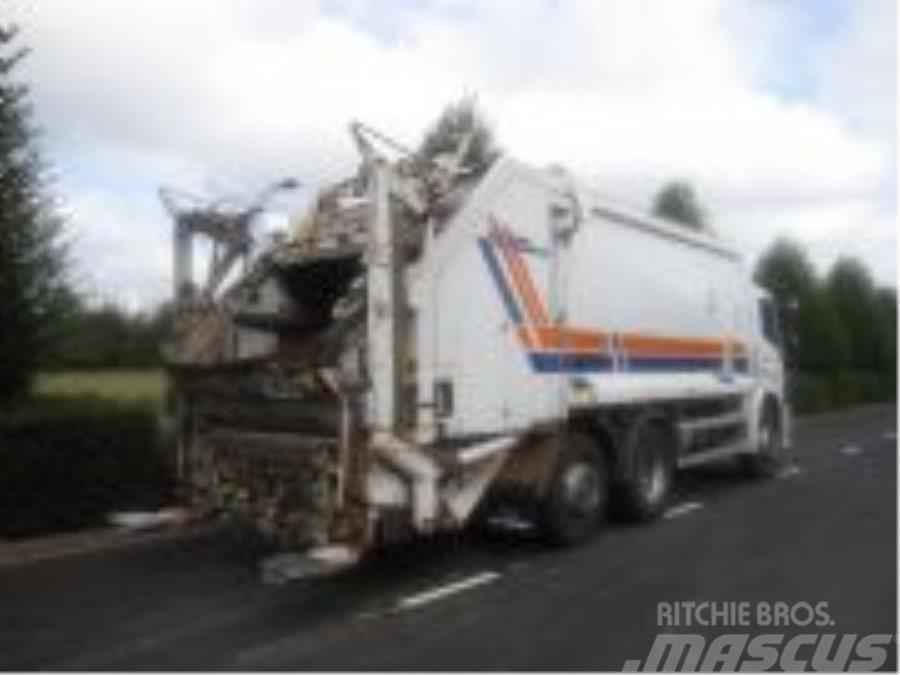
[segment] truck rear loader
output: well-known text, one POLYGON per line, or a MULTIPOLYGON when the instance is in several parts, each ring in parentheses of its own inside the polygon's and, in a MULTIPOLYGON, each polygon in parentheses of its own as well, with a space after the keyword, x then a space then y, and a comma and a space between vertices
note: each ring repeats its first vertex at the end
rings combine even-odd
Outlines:
POLYGON ((731 456, 756 476, 773 474, 784 461, 790 431, 776 314, 771 299, 754 284, 738 253, 719 237, 615 206, 556 166, 539 170, 502 155, 480 168, 464 165, 469 138, 460 137, 458 149, 428 160, 398 151, 391 141, 359 124, 351 126, 362 159, 356 174, 324 189, 287 235, 255 251, 249 227, 260 209, 182 208, 168 195, 175 223, 176 332, 167 354, 177 402, 180 471, 197 504, 232 514, 290 550, 303 551, 310 560, 351 562, 380 542, 458 527, 497 509, 511 509, 533 520, 552 541, 567 544, 588 538, 608 512, 639 521, 661 513, 678 469, 731 456), (199 238, 208 256, 205 282, 195 279, 195 245, 199 238))

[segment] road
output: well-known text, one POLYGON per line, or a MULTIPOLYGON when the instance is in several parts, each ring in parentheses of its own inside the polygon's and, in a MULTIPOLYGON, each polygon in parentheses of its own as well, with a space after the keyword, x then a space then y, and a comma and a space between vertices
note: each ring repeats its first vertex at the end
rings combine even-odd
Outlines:
MULTIPOLYGON (((644 659, 657 632, 657 602, 666 601, 827 602, 834 633, 896 634, 897 584, 896 409, 881 407, 822 417, 802 423, 795 434, 795 468, 763 483, 740 479, 727 467, 685 473, 668 516, 644 526, 609 525, 586 547, 550 551, 524 534, 467 535, 420 542, 387 551, 365 566, 334 578, 274 587, 260 584, 254 562, 260 552, 216 530, 124 548, 0 568, 0 665, 5 669, 281 669, 420 670, 425 669, 620 670, 628 659, 644 659)), ((893 647, 884 667, 897 669, 893 647)))

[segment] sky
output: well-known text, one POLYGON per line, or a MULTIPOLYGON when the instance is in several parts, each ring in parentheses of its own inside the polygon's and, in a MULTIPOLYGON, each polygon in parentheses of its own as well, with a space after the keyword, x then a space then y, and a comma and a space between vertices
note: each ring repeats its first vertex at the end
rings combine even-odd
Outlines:
POLYGON ((864 259, 878 283, 896 286, 896 116, 897 20, 894 0, 420 0, 77 0, 12 0, 4 5, 31 51, 18 75, 30 84, 40 140, 71 241, 74 282, 96 301, 114 301, 132 309, 149 308, 170 295, 171 223, 158 197, 158 187, 168 186, 211 197, 245 198, 284 176, 295 176, 303 187, 274 204, 274 224, 309 201, 317 188, 352 171, 358 159, 346 125, 357 118, 413 146, 447 103, 474 95, 505 151, 534 165, 564 164, 611 201, 646 210, 665 181, 690 180, 714 229, 744 250, 750 264, 779 236, 800 241, 823 274, 842 253, 864 259))

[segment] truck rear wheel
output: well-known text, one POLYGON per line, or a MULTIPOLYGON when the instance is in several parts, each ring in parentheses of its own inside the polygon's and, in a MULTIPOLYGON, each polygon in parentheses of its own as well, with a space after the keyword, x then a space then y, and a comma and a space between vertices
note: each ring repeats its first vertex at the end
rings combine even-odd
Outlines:
POLYGON ((565 436, 557 458, 555 469, 541 506, 541 519, 544 530, 549 540, 556 545, 572 545, 586 541, 597 528, 606 512, 608 497, 608 473, 602 452, 588 436, 578 433, 572 433, 565 436))
POLYGON ((613 504, 616 515, 628 520, 643 521, 651 519, 659 515, 665 507, 674 481, 675 467, 675 450, 672 446, 672 435, 663 421, 644 417, 635 420, 626 438, 626 470, 623 479, 616 487, 613 504))

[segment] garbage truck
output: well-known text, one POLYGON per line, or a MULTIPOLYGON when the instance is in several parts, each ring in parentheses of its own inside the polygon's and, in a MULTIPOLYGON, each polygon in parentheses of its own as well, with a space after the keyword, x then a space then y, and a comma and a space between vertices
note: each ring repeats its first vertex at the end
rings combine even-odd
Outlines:
POLYGON ((361 158, 355 174, 324 188, 284 235, 257 246, 251 229, 262 203, 244 209, 180 204, 172 192, 164 195, 174 217, 176 328, 166 356, 176 401, 179 470, 195 504, 234 516, 284 547, 325 565, 350 563, 384 542, 458 528, 503 508, 529 520, 552 542, 572 545, 591 536, 608 514, 634 520, 652 519, 663 511, 679 469, 728 458, 756 477, 780 471, 791 439, 777 312, 771 297, 754 284, 740 254, 721 237, 618 206, 559 167, 534 168, 502 154, 479 166, 466 166, 469 138, 461 135, 456 149, 425 160, 375 131, 356 123, 350 128, 361 158), (199 254, 205 255, 205 279, 197 274, 199 254))

